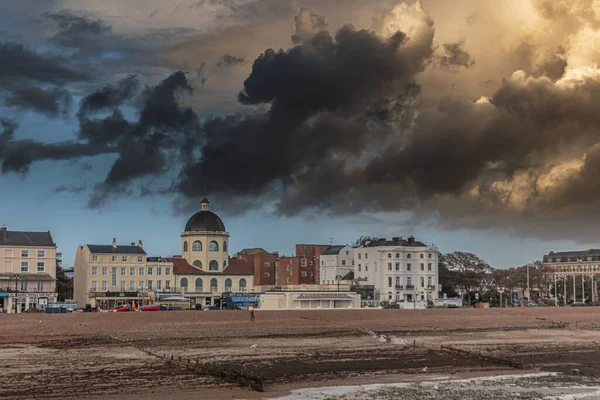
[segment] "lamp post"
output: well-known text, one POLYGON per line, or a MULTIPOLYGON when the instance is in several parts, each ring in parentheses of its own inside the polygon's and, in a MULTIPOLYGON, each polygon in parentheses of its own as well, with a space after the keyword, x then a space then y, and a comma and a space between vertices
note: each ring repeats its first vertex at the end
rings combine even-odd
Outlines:
POLYGON ((336 275, 337 285, 338 286, 337 290, 339 293, 340 289, 340 281, 342 277, 341 275, 336 275))
POLYGON ((19 312, 18 295, 18 285, 19 275, 17 274, 14 275, 15 281, 15 313, 17 313, 19 312))

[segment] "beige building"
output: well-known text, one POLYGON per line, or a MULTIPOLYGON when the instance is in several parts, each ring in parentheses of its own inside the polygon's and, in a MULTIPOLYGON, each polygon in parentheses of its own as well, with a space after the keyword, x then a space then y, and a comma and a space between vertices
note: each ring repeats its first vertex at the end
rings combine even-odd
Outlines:
POLYGON ((201 203, 201 210, 195 214, 189 219, 181 236, 182 242, 182 258, 173 258, 173 264, 176 290, 191 301, 191 306, 220 305, 222 293, 236 291, 252 291, 254 286, 254 270, 252 265, 241 259, 230 259, 228 254, 229 248, 229 235, 221 218, 209 210, 210 201, 205 197, 201 203))
POLYGON ((57 297, 56 288, 56 266, 57 248, 49 232, 32 232, 10 231, 3 226, 0 230, 0 310, 4 312, 20 312, 31 308, 44 309, 48 303, 56 302, 57 297))
POLYGON ((353 292, 312 291, 273 291, 260 294, 260 309, 271 310, 298 309, 357 309, 361 307, 361 301, 360 294, 353 292))
POLYGON ((119 305, 133 302, 145 304, 150 303, 157 292, 170 292, 173 284, 172 263, 169 259, 147 257, 140 240, 137 244, 133 242, 129 245, 118 245, 114 238, 111 245, 82 245, 78 247, 74 267, 74 296, 79 308, 83 308, 88 304, 92 307, 99 306, 104 309, 111 309, 119 305))

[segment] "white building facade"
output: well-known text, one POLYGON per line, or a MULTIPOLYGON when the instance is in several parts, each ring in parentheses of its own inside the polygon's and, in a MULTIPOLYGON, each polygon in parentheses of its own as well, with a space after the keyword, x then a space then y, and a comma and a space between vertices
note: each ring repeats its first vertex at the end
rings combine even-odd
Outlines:
POLYGON ((331 246, 322 252, 319 259, 320 277, 320 285, 347 284, 348 279, 343 279, 348 277, 348 274, 354 271, 354 249, 350 246, 336 245, 338 246, 331 246))
POLYGON ((439 297, 438 248, 434 245, 430 245, 415 240, 412 236, 407 239, 396 237, 391 240, 382 239, 371 242, 363 246, 354 248, 354 278, 358 280, 360 286, 374 287, 374 300, 390 302, 406 302, 433 301, 439 297))

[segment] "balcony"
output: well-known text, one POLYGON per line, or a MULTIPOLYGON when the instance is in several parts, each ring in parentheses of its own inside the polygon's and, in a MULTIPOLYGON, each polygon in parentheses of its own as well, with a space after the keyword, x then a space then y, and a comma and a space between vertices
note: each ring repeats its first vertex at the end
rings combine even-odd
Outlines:
POLYGON ((413 290, 415 288, 414 285, 406 285, 406 289, 409 290, 413 290))
POLYGON ((429 290, 435 290, 435 285, 428 285, 427 288, 429 290))
POLYGON ((395 288, 401 290, 405 289, 404 288, 404 286, 402 285, 395 285, 395 288))

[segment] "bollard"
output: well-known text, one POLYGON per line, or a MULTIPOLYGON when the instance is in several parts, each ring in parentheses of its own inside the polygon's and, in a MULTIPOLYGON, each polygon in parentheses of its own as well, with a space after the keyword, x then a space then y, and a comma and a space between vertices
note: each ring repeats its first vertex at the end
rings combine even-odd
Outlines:
POLYGON ((171 356, 171 360, 173 361, 174 360, 174 356, 172 354, 171 356))

